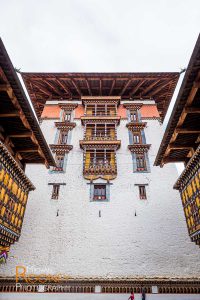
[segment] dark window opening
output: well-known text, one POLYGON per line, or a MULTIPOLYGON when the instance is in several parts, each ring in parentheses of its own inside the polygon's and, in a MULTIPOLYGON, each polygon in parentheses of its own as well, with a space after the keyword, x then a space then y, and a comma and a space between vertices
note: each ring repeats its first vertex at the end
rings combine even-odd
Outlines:
POLYGON ((93 200, 106 200, 106 185, 94 185, 94 189, 93 200))
POLYGON ((53 186, 51 199, 53 199, 57 200, 59 196, 59 192, 60 186, 59 184, 54 184, 53 186))
POLYGON ((147 199, 146 193, 146 189, 145 185, 139 185, 139 195, 140 199, 145 200, 143 199, 147 199))

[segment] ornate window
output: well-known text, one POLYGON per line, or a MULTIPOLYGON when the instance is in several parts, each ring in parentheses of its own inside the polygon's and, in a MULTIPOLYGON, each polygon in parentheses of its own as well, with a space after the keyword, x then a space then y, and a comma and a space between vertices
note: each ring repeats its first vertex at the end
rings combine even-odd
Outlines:
POLYGON ((53 184, 52 194, 51 199, 53 199, 57 200, 59 196, 59 192, 60 186, 59 184, 53 184))
POLYGON ((63 111, 62 117, 62 121, 66 121, 70 122, 71 120, 71 112, 69 111, 63 111))
POLYGON ((133 144, 142 144, 142 139, 141 132, 133 132, 133 144))
POLYGON ((139 121, 138 112, 137 110, 131 110, 130 113, 130 121, 133 122, 138 122, 139 121))
POLYGON ((56 155, 55 159, 56 163, 56 167, 53 169, 56 171, 63 171, 64 163, 64 155, 56 155))
POLYGON ((146 200, 147 198, 146 193, 146 189, 145 185, 140 185, 138 186, 139 190, 139 196, 141 200, 146 200))
POLYGON ((136 154, 136 163, 137 171, 147 171, 147 167, 145 154, 136 154))
POLYGON ((61 131, 59 137, 58 144, 67 144, 68 136, 68 132, 66 131, 61 131))

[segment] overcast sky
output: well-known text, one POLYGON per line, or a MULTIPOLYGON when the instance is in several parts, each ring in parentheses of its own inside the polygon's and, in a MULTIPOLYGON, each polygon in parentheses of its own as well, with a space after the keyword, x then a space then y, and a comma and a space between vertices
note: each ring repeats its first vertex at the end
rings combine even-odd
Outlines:
POLYGON ((200 0, 71 0, 0 0, 0 8, 1 12, 0 23, 1 36, 14 65, 24 71, 82 71, 86 72, 93 71, 97 72, 104 71, 177 71, 186 66, 200 30, 200 0))

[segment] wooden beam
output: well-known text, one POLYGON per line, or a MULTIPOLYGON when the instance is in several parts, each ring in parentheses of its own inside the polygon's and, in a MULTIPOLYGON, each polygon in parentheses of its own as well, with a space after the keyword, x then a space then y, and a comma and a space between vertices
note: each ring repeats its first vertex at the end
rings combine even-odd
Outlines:
POLYGON ((38 149, 30 149, 20 148, 22 149, 17 149, 17 152, 22 153, 28 153, 35 152, 33 153, 38 152, 38 149))
POLYGON ((200 107, 187 107, 183 110, 187 113, 200 113, 200 107))
POLYGON ((80 97, 82 94, 78 86, 73 79, 70 79, 70 80, 75 88, 77 92, 79 95, 80 97))
POLYGON ((164 157, 161 163, 161 165, 168 163, 172 163, 185 162, 186 158, 172 158, 166 157, 165 159, 164 157))
POLYGON ((141 95, 144 95, 149 91, 162 80, 160 78, 159 80, 153 81, 153 83, 148 86, 142 91, 141 95))
POLYGON ((169 147, 170 150, 185 150, 183 149, 189 150, 193 149, 193 147, 184 145, 177 145, 174 143, 170 143, 168 147, 169 147))
POLYGON ((52 83, 47 80, 43 79, 43 82, 47 84, 52 90, 58 94, 58 95, 63 96, 63 95, 52 83))
POLYGON ((124 86, 122 90, 119 95, 122 96, 125 91, 129 85, 132 81, 132 79, 131 79, 127 81, 124 86))
POLYGON ((52 97, 52 93, 51 93, 43 87, 42 88, 39 84, 38 86, 38 83, 32 82, 32 84, 38 88, 41 92, 49 96, 50 97, 52 97))
POLYGON ((86 83, 88 91, 89 91, 89 95, 92 96, 92 94, 90 86, 88 80, 85 78, 86 83))
POLYGON ((112 93, 116 82, 116 80, 113 80, 112 83, 111 88, 109 93, 109 97, 112 93))
POLYGON ((72 95, 70 91, 67 86, 58 79, 56 78, 53 79, 63 88, 63 89, 71 98, 72 96, 72 95))
POLYGON ((193 134, 200 133, 200 129, 196 129, 184 128, 176 128, 175 131, 176 133, 187 134, 193 134))
POLYGON ((138 90, 146 80, 143 80, 139 81, 137 85, 133 88, 129 95, 129 97, 130 97, 138 91, 138 90))
POLYGON ((10 86, 9 84, 0 84, 0 91, 3 91, 7 92, 9 90, 10 86))
POLYGON ((99 86, 100 96, 102 96, 102 81, 103 80, 99 79, 99 86))
POLYGON ((158 87, 154 90, 153 90, 151 94, 150 92, 151 96, 154 96, 155 95, 162 90, 164 88, 169 85, 174 81, 172 80, 166 82, 165 80, 165 83, 163 83, 158 87))
POLYGON ((29 131, 27 131, 22 133, 18 133, 7 135, 11 138, 20 138, 27 137, 31 137, 33 133, 29 131))
POLYGON ((4 118, 15 117, 19 117, 20 115, 19 111, 15 110, 17 111, 13 111, 5 113, 0 113, 0 118, 4 118))

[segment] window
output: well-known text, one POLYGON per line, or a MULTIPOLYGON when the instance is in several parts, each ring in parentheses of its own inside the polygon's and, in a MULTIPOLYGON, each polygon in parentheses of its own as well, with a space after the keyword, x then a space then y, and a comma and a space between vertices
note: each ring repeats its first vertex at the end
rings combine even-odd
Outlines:
POLYGON ((62 117, 62 121, 66 121, 70 122, 71 118, 71 112, 64 111, 62 117))
POLYGON ((130 118, 131 122, 137 122, 138 120, 138 115, 137 111, 131 111, 130 114, 130 118))
POLYGON ((60 186, 59 184, 53 184, 52 194, 51 199, 53 199, 57 200, 59 196, 59 192, 60 186))
POLYGON ((68 132, 65 132, 61 131, 59 138, 59 144, 67 144, 68 134, 68 132))
POLYGON ((100 184, 102 185, 94 185, 94 189, 93 198, 94 201, 99 200, 106 200, 106 187, 105 183, 104 185, 100 184))
POLYGON ((141 144, 141 134, 138 132, 133 132, 133 144, 141 144))
POLYGON ((145 185, 140 185, 138 186, 139 188, 139 195, 140 199, 144 200, 147 199, 146 193, 146 189, 145 185))
POLYGON ((57 154, 55 158, 56 164, 57 165, 54 169, 54 170, 59 171, 63 171, 64 161, 64 156, 59 155, 58 157, 57 154))
POLYGON ((146 162, 145 155, 143 154, 136 154, 136 161, 137 171, 145 171, 147 170, 146 166, 146 162))

